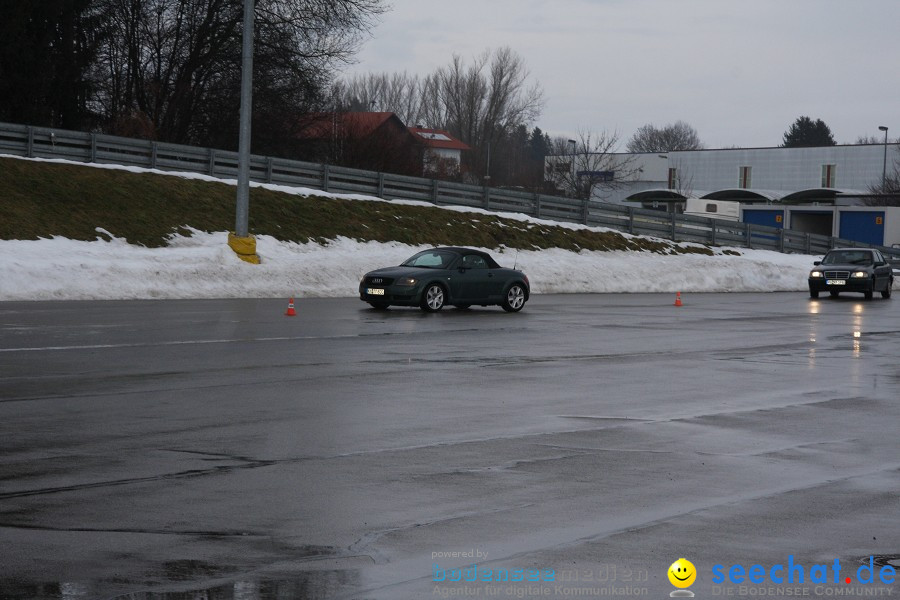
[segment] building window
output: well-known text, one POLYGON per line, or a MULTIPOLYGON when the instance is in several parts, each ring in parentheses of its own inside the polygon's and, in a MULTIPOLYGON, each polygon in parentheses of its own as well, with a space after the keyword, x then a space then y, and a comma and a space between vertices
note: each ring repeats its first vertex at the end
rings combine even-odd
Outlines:
POLYGON ((738 187, 740 188, 747 189, 751 187, 751 175, 752 167, 748 166, 742 166, 739 170, 739 180, 738 187))
POLYGON ((678 177, 676 168, 668 168, 668 189, 677 189, 678 185, 678 177))
POLYGON ((826 164, 822 166, 821 186, 827 188, 835 188, 836 171, 836 165, 830 164, 826 164))

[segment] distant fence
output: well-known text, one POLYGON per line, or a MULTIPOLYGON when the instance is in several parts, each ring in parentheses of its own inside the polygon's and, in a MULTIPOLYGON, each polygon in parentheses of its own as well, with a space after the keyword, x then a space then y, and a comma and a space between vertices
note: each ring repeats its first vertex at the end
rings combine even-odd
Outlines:
MULTIPOLYGON (((900 263, 900 250, 844 239, 753 224, 676 214, 619 205, 525 192, 374 172, 300 161, 253 155, 250 166, 251 181, 316 189, 328 192, 365 194, 387 199, 419 200, 435 204, 475 207, 497 212, 518 212, 544 219, 607 227, 629 233, 704 244, 745 247, 791 253, 820 254, 835 246, 860 246, 878 248, 893 261, 900 263)), ((0 153, 35 158, 66 159, 73 161, 123 165, 172 171, 202 173, 218 178, 237 179, 239 158, 237 152, 57 129, 0 123, 0 153)))

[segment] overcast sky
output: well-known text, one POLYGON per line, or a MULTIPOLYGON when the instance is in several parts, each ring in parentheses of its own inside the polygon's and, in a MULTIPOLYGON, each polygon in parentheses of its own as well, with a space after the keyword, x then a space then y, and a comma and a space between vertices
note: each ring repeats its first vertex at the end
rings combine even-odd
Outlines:
POLYGON ((487 49, 508 46, 525 59, 533 80, 543 87, 546 106, 535 125, 552 134, 570 136, 580 130, 618 132, 623 145, 639 126, 649 123, 660 126, 682 120, 695 127, 707 148, 778 146, 790 125, 801 115, 826 121, 838 143, 854 143, 859 135, 883 136, 877 126, 888 125, 892 139, 900 135, 900 0, 387 0, 393 7, 382 18, 347 73, 406 72, 424 75, 448 63, 455 52, 467 60, 487 49))

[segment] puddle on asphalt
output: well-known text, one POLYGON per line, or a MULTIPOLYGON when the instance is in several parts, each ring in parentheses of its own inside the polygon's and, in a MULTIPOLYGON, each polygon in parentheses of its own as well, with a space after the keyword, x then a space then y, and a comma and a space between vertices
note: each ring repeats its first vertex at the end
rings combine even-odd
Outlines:
POLYGON ((35 584, 0 579, 0 598, 12 600, 93 600, 97 598, 108 598, 112 600, 281 600, 287 598, 298 600, 333 597, 342 592, 356 587, 359 583, 355 571, 311 571, 298 574, 295 578, 280 580, 236 581, 208 586, 198 583, 195 588, 189 583, 178 584, 177 589, 164 585, 144 585, 139 582, 113 581, 103 581, 95 583, 70 582, 35 584), (136 590, 123 593, 109 591, 128 589, 136 590))

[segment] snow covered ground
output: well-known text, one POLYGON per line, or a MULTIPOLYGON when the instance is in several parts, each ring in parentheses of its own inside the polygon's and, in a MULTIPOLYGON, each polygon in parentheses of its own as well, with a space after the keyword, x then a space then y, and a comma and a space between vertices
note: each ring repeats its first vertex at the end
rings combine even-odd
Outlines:
MULTIPOLYGON (((0 300, 275 297, 355 296, 360 276, 371 269, 398 264, 423 247, 394 243, 361 242, 339 238, 327 244, 280 242, 268 236, 257 236, 257 248, 263 264, 253 266, 240 260, 227 245, 227 233, 193 232, 192 236, 175 236, 167 248, 148 248, 132 245, 98 228, 98 240, 88 242, 57 238, 32 241, 0 241, 0 300)), ((774 291, 800 291, 806 289, 806 277, 815 257, 734 248, 741 256, 663 255, 646 252, 613 252, 550 250, 524 251, 489 249, 502 266, 517 266, 528 274, 534 293, 570 293, 774 291)), ((203 175, 180 174, 108 165, 89 165, 220 181, 203 175)), ((264 186, 300 195, 328 195, 316 190, 278 186, 264 186)), ((376 198, 344 195, 340 197, 369 201, 384 201, 376 198)), ((447 210, 481 212, 485 211, 448 206, 447 210)), ((503 214, 507 217, 537 221, 524 215, 503 214)))

